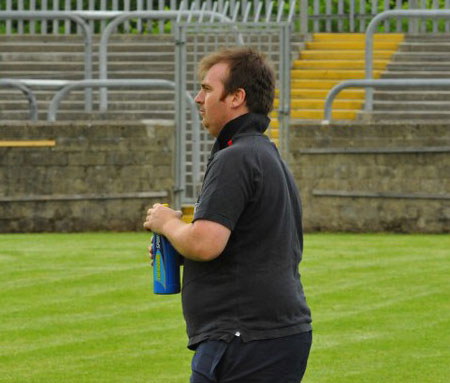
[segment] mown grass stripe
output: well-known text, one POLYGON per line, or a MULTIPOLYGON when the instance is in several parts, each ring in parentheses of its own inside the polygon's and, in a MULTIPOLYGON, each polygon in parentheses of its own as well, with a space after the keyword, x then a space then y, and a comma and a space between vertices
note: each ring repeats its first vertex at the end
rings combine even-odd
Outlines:
MULTIPOLYGON (((179 295, 167 297, 155 296, 151 290, 151 270, 146 253, 150 235, 143 233, 99 233, 95 234, 78 234, 0 235, 0 382, 131 383, 151 382, 185 383, 189 381, 191 352, 186 349, 185 327, 181 311, 179 295), (2 290, 6 286, 15 288, 2 290)), ((448 368, 450 335, 448 318, 450 295, 448 275, 450 268, 450 235, 330 234, 307 234, 305 238, 304 258, 300 268, 307 298, 313 313, 314 342, 304 383, 377 383, 381 381, 401 383, 419 382, 442 383, 450 381, 448 368)))

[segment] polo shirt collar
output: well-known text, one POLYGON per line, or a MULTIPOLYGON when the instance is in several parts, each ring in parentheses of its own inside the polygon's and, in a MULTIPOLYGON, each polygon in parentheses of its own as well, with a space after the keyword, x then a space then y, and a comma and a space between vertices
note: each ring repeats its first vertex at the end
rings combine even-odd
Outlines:
POLYGON ((236 118, 230 121, 224 126, 219 135, 214 146, 213 152, 217 151, 232 145, 233 138, 239 134, 246 133, 257 133, 261 134, 265 132, 268 127, 270 120, 267 116, 261 114, 251 113, 247 113, 236 118))

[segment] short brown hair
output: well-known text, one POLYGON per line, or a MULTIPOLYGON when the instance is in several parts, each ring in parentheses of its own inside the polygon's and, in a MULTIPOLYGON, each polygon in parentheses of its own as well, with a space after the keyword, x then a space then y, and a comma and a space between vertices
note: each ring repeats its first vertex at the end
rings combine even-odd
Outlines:
POLYGON ((209 69, 213 66, 219 63, 224 63, 228 64, 229 70, 228 78, 224 79, 224 97, 240 88, 244 89, 246 94, 246 104, 250 112, 267 115, 272 111, 275 94, 275 75, 271 65, 267 62, 265 57, 254 49, 245 47, 238 47, 240 48, 225 49, 215 52, 203 58, 199 63, 198 72, 200 79, 203 79, 209 69))

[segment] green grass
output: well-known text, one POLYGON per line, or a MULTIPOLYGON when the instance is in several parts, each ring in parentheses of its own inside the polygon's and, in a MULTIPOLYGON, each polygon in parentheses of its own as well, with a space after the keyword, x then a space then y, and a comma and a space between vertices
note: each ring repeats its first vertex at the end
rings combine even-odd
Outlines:
MULTIPOLYGON (((151 270, 146 253, 150 235, 143 233, 100 233, 96 234, 0 234, 0 382, 17 383, 85 383, 144 382, 185 383, 189 381, 191 353, 186 347, 187 340, 180 305, 180 296, 156 296, 152 293, 151 270)), ((386 235, 314 234, 306 236, 304 259, 301 269, 306 294, 313 313, 314 342, 304 383, 374 382, 435 383, 450 381, 450 277, 450 235, 386 235)))

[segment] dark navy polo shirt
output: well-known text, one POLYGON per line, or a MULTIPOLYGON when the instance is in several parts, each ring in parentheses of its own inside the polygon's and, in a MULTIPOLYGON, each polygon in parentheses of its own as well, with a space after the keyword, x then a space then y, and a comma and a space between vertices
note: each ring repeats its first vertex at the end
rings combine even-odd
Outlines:
POLYGON ((275 146, 263 132, 268 128, 269 120, 266 116, 255 114, 246 114, 231 121, 223 128, 213 148, 194 215, 194 220, 209 220, 223 225, 231 230, 231 236, 222 254, 211 262, 196 262, 185 258, 182 293, 182 302, 189 340, 188 347, 193 348, 205 339, 231 341, 238 332, 244 342, 288 336, 311 330, 311 315, 305 300, 299 272, 303 243, 300 199, 293 177, 282 160, 275 146))

